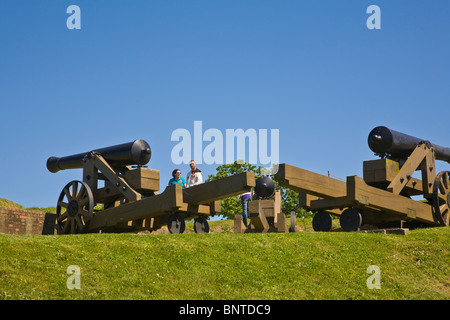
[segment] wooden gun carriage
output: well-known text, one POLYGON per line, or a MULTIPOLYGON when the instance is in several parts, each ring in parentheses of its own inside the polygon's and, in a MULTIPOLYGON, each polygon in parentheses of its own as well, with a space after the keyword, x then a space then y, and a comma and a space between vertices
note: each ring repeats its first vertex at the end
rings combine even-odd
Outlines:
POLYGON ((384 227, 449 226, 450 185, 449 171, 443 171, 436 174, 435 160, 450 161, 450 149, 383 127, 376 127, 370 133, 368 139, 369 146, 381 159, 363 162, 363 178, 355 176, 348 176, 346 182, 286 164, 281 164, 275 178, 281 186, 287 187, 299 192, 299 206, 316 213, 313 219, 313 228, 317 231, 330 231, 332 222, 330 215, 339 216, 341 227, 346 231, 355 231, 363 224, 384 227), (421 180, 412 176, 417 170, 421 173, 421 180), (423 200, 413 200, 414 196, 422 196, 423 200))
POLYGON ((163 192, 158 194, 159 186, 159 171, 143 167, 151 159, 151 149, 145 140, 136 140, 132 142, 60 158, 50 157, 47 162, 47 167, 50 172, 57 172, 61 170, 83 168, 83 179, 69 182, 63 189, 58 199, 55 228, 58 234, 70 234, 94 232, 133 232, 145 230, 154 231, 167 224, 170 233, 184 233, 186 220, 194 219, 194 230, 198 233, 210 232, 206 217, 220 212, 220 199, 250 191, 255 184, 255 176, 253 172, 246 172, 184 189, 179 185, 168 185, 163 192), (98 204, 103 204, 103 208, 98 210, 98 204))

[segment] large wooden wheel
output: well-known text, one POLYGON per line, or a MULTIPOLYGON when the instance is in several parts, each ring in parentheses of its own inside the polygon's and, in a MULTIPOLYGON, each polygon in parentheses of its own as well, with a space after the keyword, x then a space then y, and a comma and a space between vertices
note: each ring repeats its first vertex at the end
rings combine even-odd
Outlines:
POLYGON ((442 171, 436 176, 435 181, 433 187, 433 199, 432 201, 434 209, 434 215, 440 225, 444 226, 448 226, 449 224, 450 210, 449 206, 450 202, 450 188, 449 171, 442 171))
POLYGON ((63 189, 58 199, 56 217, 56 227, 58 234, 77 234, 86 232, 88 224, 93 215, 94 201, 93 194, 89 186, 85 182, 79 181, 70 181, 63 189))

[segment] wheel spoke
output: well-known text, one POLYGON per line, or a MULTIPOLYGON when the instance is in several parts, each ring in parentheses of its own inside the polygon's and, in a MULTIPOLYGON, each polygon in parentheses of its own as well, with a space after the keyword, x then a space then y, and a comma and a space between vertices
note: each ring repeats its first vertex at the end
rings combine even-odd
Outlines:
POLYGON ((82 186, 76 198, 79 203, 85 196, 86 192, 86 188, 83 186, 82 186))
POLYGON ((85 197, 85 198, 79 201, 79 205, 81 208, 85 208, 83 207, 86 206, 89 202, 89 197, 85 197))
POLYGON ((448 226, 450 223, 449 224, 450 220, 450 215, 448 210, 444 216, 443 214, 444 225, 448 226))
POLYGON ((65 212, 56 219, 58 220, 56 221, 61 222, 68 217, 68 215, 67 211, 65 212))
POLYGON ((68 207, 68 203, 67 203, 63 201, 59 201, 58 204, 59 207, 67 208, 68 207))
POLYGON ((78 231, 81 231, 83 229, 84 225, 79 215, 77 215, 76 218, 76 222, 78 227, 78 231))
POLYGON ((64 224, 63 228, 62 233, 67 234, 67 230, 68 231, 71 220, 69 218, 64 224))
POLYGON ((75 199, 77 198, 78 188, 78 183, 77 181, 73 181, 72 184, 72 198, 75 199))
POLYGON ((447 191, 449 187, 449 174, 450 173, 446 172, 445 173, 443 176, 444 186, 447 191))
POLYGON ((445 194, 447 189, 445 186, 444 182, 441 178, 441 180, 439 180, 439 191, 441 194, 445 194))
POLYGON ((73 200, 71 193, 68 186, 66 186, 63 191, 66 196, 68 200, 69 203, 72 199, 73 200))
POLYGON ((83 209, 79 210, 79 212, 83 217, 88 218, 89 218, 90 214, 89 211, 85 210, 86 209, 83 209))
POLYGON ((439 202, 439 203, 444 202, 448 201, 447 200, 447 196, 443 194, 439 193, 437 195, 439 202))

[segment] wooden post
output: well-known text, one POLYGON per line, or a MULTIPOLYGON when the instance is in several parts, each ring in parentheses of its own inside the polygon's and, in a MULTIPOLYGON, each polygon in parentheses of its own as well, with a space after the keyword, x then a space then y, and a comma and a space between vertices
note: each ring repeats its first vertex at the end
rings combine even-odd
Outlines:
POLYGON ((287 226, 286 216, 285 214, 280 212, 279 214, 278 212, 278 217, 276 227, 277 228, 277 232, 280 232, 285 233, 289 231, 289 230, 287 226))
POLYGON ((234 217, 234 233, 244 233, 246 230, 246 228, 243 222, 243 219, 242 214, 236 214, 234 217))

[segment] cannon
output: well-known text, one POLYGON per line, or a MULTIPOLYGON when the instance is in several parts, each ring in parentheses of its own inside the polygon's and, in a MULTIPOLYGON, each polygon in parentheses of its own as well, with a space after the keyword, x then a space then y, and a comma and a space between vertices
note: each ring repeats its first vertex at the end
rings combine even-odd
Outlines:
POLYGON ((145 140, 135 140, 135 141, 63 157, 50 157, 47 161, 47 168, 52 174, 61 170, 82 169, 82 180, 73 180, 64 186, 58 198, 55 219, 55 227, 57 234, 72 234, 94 232, 121 232, 154 231, 166 225, 171 233, 184 233, 186 220, 194 219, 194 232, 199 233, 209 232, 207 217, 220 212, 220 200, 235 195, 251 190, 255 185, 255 177, 253 172, 247 172, 202 184, 183 190, 181 185, 168 185, 163 192, 159 193, 160 172, 157 170, 144 167, 151 159, 151 148, 145 140))
MULTIPOLYGON (((399 160, 408 158, 414 149, 420 144, 425 142, 425 140, 392 130, 384 126, 378 126, 369 133, 368 140, 369 148, 375 153, 383 157, 387 157, 399 160)), ((450 148, 446 148, 441 146, 429 143, 430 147, 433 147, 436 159, 450 163, 450 148)))
POLYGON ((449 171, 443 171, 436 174, 435 160, 450 162, 450 149, 429 142, 421 139, 380 126, 375 128, 369 133, 368 140, 369 147, 380 159, 363 161, 363 178, 355 176, 347 176, 346 182, 286 164, 281 164, 275 178, 281 186, 291 188, 299 192, 299 206, 316 213, 313 219, 313 228, 317 231, 330 231, 332 223, 331 216, 338 216, 343 230, 348 231, 358 230, 363 224, 373 225, 379 227, 392 227, 445 226, 449 225, 450 184, 449 171), (421 180, 412 176, 417 171, 421 173, 421 180), (414 196, 421 196, 423 200, 413 200, 414 196))
POLYGON ((270 232, 295 232, 295 213, 291 213, 291 225, 289 229, 287 227, 285 214, 282 211, 281 192, 280 188, 276 188, 274 181, 269 177, 263 176, 256 179, 254 190, 254 197, 249 203, 248 211, 252 227, 246 228, 242 221, 242 215, 239 214, 235 215, 234 226, 234 233, 255 232, 259 232, 263 233, 270 232))
POLYGON ((121 167, 129 165, 135 165, 142 166, 148 163, 151 158, 151 149, 147 142, 139 139, 132 142, 94 150, 87 152, 60 158, 56 157, 50 157, 47 161, 47 167, 50 172, 55 173, 61 170, 83 168, 84 161, 83 160, 91 154, 97 154, 102 156, 108 163, 112 167, 121 167))

